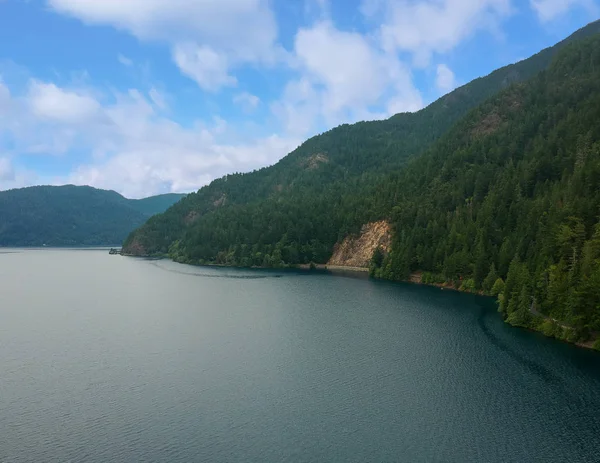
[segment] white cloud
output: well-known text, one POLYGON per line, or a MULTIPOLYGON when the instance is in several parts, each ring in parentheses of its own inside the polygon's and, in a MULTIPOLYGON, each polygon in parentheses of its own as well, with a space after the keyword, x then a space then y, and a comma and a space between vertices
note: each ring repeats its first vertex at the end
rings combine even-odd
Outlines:
POLYGON ((9 182, 10 181, 14 181, 15 177, 15 173, 11 162, 9 158, 5 157, 0 157, 0 184, 9 182))
POLYGON ((511 14, 511 0, 363 0, 362 12, 371 16, 382 13, 384 19, 379 29, 379 33, 384 47, 390 51, 406 51, 412 53, 416 64, 420 66, 427 66, 433 53, 445 53, 456 47, 459 43, 473 35, 478 30, 496 30, 499 21, 511 14))
POLYGON ((167 121, 148 125, 144 132, 146 139, 144 140, 137 136, 125 142, 117 151, 104 162, 81 166, 72 173, 68 181, 77 184, 90 184, 102 188, 115 189, 130 197, 142 197, 166 191, 182 192, 194 190, 227 173, 254 169, 274 162, 297 146, 297 142, 275 136, 268 137, 246 144, 236 144, 220 143, 212 129, 199 127, 189 131, 167 121))
MULTIPOLYGON (((162 192, 195 190, 212 180, 232 171, 246 171, 274 163, 298 145, 299 140, 289 137, 271 135, 250 139, 241 137, 221 118, 215 117, 209 122, 198 121, 186 127, 162 115, 159 91, 151 89, 147 97, 136 89, 112 95, 101 95, 95 100, 90 95, 100 93, 92 89, 70 89, 39 81, 32 81, 26 93, 10 99, 12 125, 6 124, 0 118, 0 127, 9 132, 18 153, 68 153, 81 158, 80 164, 63 177, 51 179, 50 183, 73 183, 115 189, 131 197, 141 197, 162 192)), ((19 186, 36 181, 35 177, 21 175, 15 171, 8 157, 0 156, 1 188, 19 186)), ((10 96, 7 88, 1 85, 2 94, 10 96)))
POLYGON ((89 119, 97 115, 100 108, 99 103, 92 97, 80 92, 64 90, 51 83, 48 84, 33 80, 30 84, 28 98, 32 112, 37 116, 58 121, 70 123, 79 123, 89 119))
MULTIPOLYGON (((35 173, 22 169, 15 168, 9 155, 0 155, 0 190, 5 190, 15 188, 19 188, 39 182, 39 178, 35 173)), ((45 184, 51 183, 46 181, 45 184)))
POLYGON ((207 46, 198 46, 191 44, 180 44, 175 46, 173 53, 173 59, 183 73, 197 82, 200 87, 208 91, 215 91, 224 86, 236 86, 237 80, 228 74, 228 64, 225 56, 219 54, 207 46))
POLYGON ((79 19, 88 24, 109 25, 128 32, 142 40, 161 40, 171 45, 173 58, 184 74, 197 81, 202 88, 216 90, 222 85, 231 85, 234 80, 229 74, 230 69, 249 63, 272 63, 281 58, 283 51, 276 43, 277 35, 277 23, 267 0, 75 0, 47 0, 48 5, 56 11, 79 19))
POLYGON ((386 117, 398 111, 413 111, 423 107, 420 94, 413 84, 409 69, 399 60, 395 53, 387 53, 367 37, 358 33, 338 30, 330 21, 322 21, 309 28, 299 30, 294 41, 294 66, 301 77, 288 83, 280 100, 272 105, 273 112, 281 119, 290 133, 309 134, 320 126, 331 127, 343 122, 355 122, 360 120, 386 117), (385 110, 381 111, 382 104, 385 110))
POLYGON ((570 9, 575 6, 579 6, 584 8, 591 12, 596 13, 598 10, 595 4, 594 0, 530 0, 530 4, 542 22, 550 21, 566 13, 570 9))
POLYGON ((320 96, 308 79, 305 77, 287 83, 281 98, 271 104, 271 109, 273 113, 283 126, 284 131, 297 137, 305 137, 315 132, 318 127, 320 121, 322 108, 321 107, 320 96))
POLYGON ((11 96, 10 92, 8 88, 3 82, 1 76, 0 78, 0 115, 2 115, 3 111, 7 110, 9 102, 10 102, 11 96))
POLYGON ((148 93, 151 100, 156 106, 158 108, 162 110, 164 110, 168 107, 165 96, 155 88, 153 86, 148 93))
POLYGON ((444 94, 452 90, 456 87, 456 83, 455 76, 453 72, 447 65, 443 64, 438 64, 436 72, 436 85, 439 91, 444 94))
POLYGON ((120 63, 125 66, 127 67, 131 67, 133 65, 133 61, 129 58, 121 54, 118 54, 117 58, 119 62, 120 63))
POLYGON ((234 95, 233 100, 234 103, 240 105, 246 112, 250 112, 257 108, 260 103, 260 99, 259 97, 248 92, 244 92, 234 95))
MULTIPOLYGON (((234 90, 232 99, 243 111, 250 112, 263 103, 271 109, 273 129, 245 136, 227 121, 214 117, 209 120, 186 121, 184 126, 169 115, 168 97, 144 80, 144 93, 135 89, 103 94, 81 84, 70 89, 48 82, 32 81, 29 92, 15 98, 0 81, 0 129, 10 133, 15 152, 70 153, 72 157, 81 156, 81 164, 62 180, 116 189, 129 196, 137 197, 161 192, 194 190, 213 179, 231 171, 245 171, 273 163, 288 153, 305 137, 344 122, 387 117, 398 112, 419 110, 423 104, 420 93, 414 85, 410 67, 404 61, 407 52, 418 65, 427 65, 433 55, 443 55, 481 30, 492 31, 511 13, 510 0, 363 0, 362 11, 372 32, 342 31, 326 19, 331 12, 327 0, 306 0, 295 9, 302 16, 302 7, 320 11, 318 22, 295 31, 290 52, 279 46, 277 26, 269 0, 45 0, 53 10, 92 25, 108 25, 128 33, 143 41, 158 41, 166 44, 176 67, 203 89, 212 92, 238 85, 236 70, 244 66, 268 66, 284 62, 292 73, 276 101, 234 90), (2 107, 9 116, 2 118, 2 107)), ((441 91, 448 91, 456 85, 452 70, 443 64, 434 67, 436 87, 441 91)), ((117 59, 125 66, 134 65, 129 57, 118 55, 117 59)), ((553 0, 529 0, 540 4, 553 0)), ((218 107, 211 106, 211 111, 218 114, 218 107)), ((210 96, 210 106, 218 97, 210 96)))

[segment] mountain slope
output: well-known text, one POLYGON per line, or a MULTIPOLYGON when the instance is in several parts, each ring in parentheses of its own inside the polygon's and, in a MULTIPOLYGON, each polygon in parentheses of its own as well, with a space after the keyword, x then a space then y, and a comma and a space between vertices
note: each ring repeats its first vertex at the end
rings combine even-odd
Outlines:
MULTIPOLYGON (((152 219, 126 240, 126 250, 133 253, 168 252, 172 258, 183 262, 275 266, 328 260, 334 245, 369 222, 385 218, 392 225, 392 249, 374 252, 372 275, 401 281, 411 276, 426 283, 438 283, 498 296, 502 313, 510 323, 530 327, 575 342, 587 342, 600 334, 600 34, 578 33, 581 39, 564 44, 555 53, 548 68, 525 82, 515 82, 469 112, 432 143, 421 139, 422 154, 403 153, 398 163, 380 152, 345 151, 346 164, 337 163, 352 139, 356 146, 366 146, 361 124, 341 127, 305 143, 313 148, 299 148, 275 166, 251 174, 226 176, 152 219), (335 135, 343 135, 335 154, 317 149, 329 140, 333 148, 335 135), (368 154, 362 171, 352 173, 368 154), (369 168, 375 158, 387 160, 369 168)), ((380 124, 379 138, 392 145, 396 139, 384 130, 393 118, 380 124)), ((407 146, 405 139, 396 146, 407 146)))
POLYGON ((364 223, 385 214, 385 207, 378 201, 365 202, 357 198, 356 191, 370 199, 387 172, 399 170, 408 159, 426 150, 470 110, 510 84, 525 80, 546 68, 558 51, 573 40, 585 37, 600 31, 600 22, 595 22, 580 30, 564 41, 525 60, 498 70, 486 77, 478 79, 452 92, 419 112, 398 114, 387 120, 344 125, 310 139, 275 165, 247 174, 228 175, 190 195, 165 213, 154 218, 126 240, 125 247, 130 253, 144 255, 168 252, 173 242, 196 243, 193 253, 191 247, 178 253, 191 261, 212 261, 218 252, 227 250, 229 244, 240 239, 229 229, 228 220, 236 221, 237 206, 250 205, 257 217, 268 215, 270 220, 265 230, 262 219, 246 221, 245 225, 253 228, 251 240, 244 236, 242 242, 254 245, 260 234, 260 245, 272 245, 259 252, 270 254, 281 240, 289 242, 281 245, 283 251, 292 246, 291 256, 283 256, 286 262, 325 262, 331 253, 334 243, 349 233, 357 232, 364 223), (224 229, 200 233, 204 222, 224 229), (356 198, 355 205, 348 197, 356 198))
POLYGON ((473 111, 429 150, 414 160, 395 178, 388 178, 383 189, 401 199, 391 204, 389 216, 394 229, 392 251, 383 259, 373 265, 372 272, 375 276, 397 280, 406 279, 413 272, 423 272, 423 282, 454 283, 464 289, 499 296, 501 311, 510 323, 537 329, 554 336, 582 342, 597 336, 600 332, 600 34, 572 44, 559 54, 548 70, 529 82, 511 87, 473 111))
POLYGON ((101 190, 85 186, 66 185, 58 187, 52 186, 41 186, 10 190, 0 192, 0 246, 41 246, 108 245, 120 243, 133 229, 141 225, 153 214, 163 211, 185 195, 164 195, 138 200, 129 200, 113 191, 101 190))

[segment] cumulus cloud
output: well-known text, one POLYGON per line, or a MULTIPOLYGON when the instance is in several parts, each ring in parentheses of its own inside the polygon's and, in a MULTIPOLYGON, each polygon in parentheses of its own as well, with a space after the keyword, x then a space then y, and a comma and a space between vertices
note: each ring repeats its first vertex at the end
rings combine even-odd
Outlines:
POLYGON ((48 5, 56 11, 79 19, 88 24, 110 25, 127 32, 142 40, 161 40, 171 45, 174 61, 185 75, 195 80, 203 88, 214 91, 223 85, 230 85, 236 80, 228 74, 230 69, 248 63, 273 63, 283 55, 283 49, 277 45, 277 24, 268 0, 53 0, 47 0, 48 5))
POLYGON ((162 110, 164 110, 168 108, 167 102, 165 96, 159 91, 156 88, 152 87, 148 93, 151 100, 156 106, 158 108, 162 110))
POLYGON ((542 22, 550 21, 562 15, 575 6, 583 7, 584 8, 591 12, 597 13, 598 10, 595 4, 594 0, 530 0, 530 4, 542 22))
POLYGON ((301 76, 286 85, 281 99, 272 105, 273 111, 284 123, 289 132, 307 135, 320 124, 330 127, 345 122, 386 117, 396 112, 419 110, 423 104, 419 91, 414 87, 410 71, 398 58, 395 53, 389 53, 381 49, 378 44, 362 34, 338 30, 330 21, 321 21, 309 28, 299 29, 294 42, 294 66, 301 76), (382 104, 385 110, 381 111, 382 104))
POLYGON ((363 0, 362 12, 371 16, 382 14, 383 20, 378 32, 385 48, 390 51, 403 51, 412 53, 416 64, 423 67, 428 64, 433 53, 445 53, 456 47, 459 43, 473 35, 478 30, 495 29, 500 21, 512 12, 510 0, 402 0, 363 0))
POLYGON ((121 64, 127 67, 129 67, 133 66, 133 61, 129 58, 121 54, 118 54, 117 59, 121 64))
POLYGON ((10 92, 8 88, 3 82, 1 76, 0 79, 0 114, 1 114, 8 108, 8 104, 10 101, 11 96, 10 92))
MULTIPOLYGON (((236 138, 236 133, 225 121, 217 117, 209 121, 197 121, 185 127, 165 115, 162 95, 154 88, 146 95, 135 88, 120 94, 101 95, 96 100, 90 95, 100 93, 93 89, 76 89, 59 87, 55 84, 34 80, 25 94, 12 97, 6 86, 1 85, 2 98, 10 98, 12 125, 1 123, 0 127, 10 132, 13 143, 21 152, 32 153, 67 152, 81 156, 81 164, 64 177, 52 179, 52 183, 88 184, 103 188, 115 189, 130 197, 140 197, 163 192, 195 190, 212 180, 232 171, 247 171, 273 163, 297 146, 299 140, 284 136, 272 135, 252 139, 236 138)), ((0 155, 0 188, 20 186, 33 178, 16 175, 9 158, 0 155)))
MULTIPOLYGON (((15 167, 12 161, 11 156, 0 153, 0 190, 5 190, 15 188, 19 188, 36 183, 39 183, 39 177, 33 172, 28 171, 24 169, 20 169, 15 167)), ((44 181, 45 184, 52 183, 48 181, 44 181)))
POLYGON ((143 140, 137 137, 129 140, 104 162, 80 166, 70 176, 69 181, 78 184, 91 184, 102 188, 117 189, 129 197, 142 197, 166 191, 183 192, 192 191, 229 172, 250 170, 275 161, 297 146, 297 142, 276 136, 261 138, 247 144, 229 144, 218 141, 214 131, 209 128, 200 128, 188 131, 172 123, 163 123, 149 125, 145 132, 147 137, 143 140))
MULTIPOLYGON (((218 118, 181 121, 170 114, 177 95, 164 93, 145 80, 143 90, 113 90, 107 94, 84 85, 62 87, 52 82, 31 80, 26 91, 18 96, 0 81, 0 143, 7 133, 14 152, 59 154, 66 153, 81 159, 80 165, 61 180, 115 189, 133 198, 168 191, 192 191, 227 172, 249 170, 271 164, 287 154, 304 138, 341 123, 387 117, 398 112, 419 110, 424 102, 414 84, 410 67, 445 61, 439 58, 479 32, 495 31, 512 12, 510 0, 362 0, 361 10, 369 31, 340 30, 329 17, 333 11, 327 0, 306 0, 303 6, 320 19, 291 33, 287 52, 278 41, 278 27, 270 0, 46 0, 46 4, 55 12, 76 18, 86 24, 111 26, 144 41, 163 42, 168 48, 175 67, 207 92, 232 91, 220 101, 233 102, 242 112, 251 113, 261 104, 271 110, 270 120, 256 122, 271 128, 258 135, 243 135, 232 124, 218 118), (280 89, 270 88, 268 94, 279 95, 271 99, 234 88, 248 88, 237 70, 249 65, 261 71, 275 64, 286 66, 280 89)), ((575 4, 586 4, 593 0, 528 0, 542 20, 548 20, 575 4)), ((444 93, 456 87, 455 74, 446 64, 432 67, 435 88, 444 93)), ((14 175, 13 184, 21 178, 8 157, 4 157, 4 176, 14 175)), ((114 52, 120 64, 132 66, 132 59, 114 52)))
POLYGON ((239 105, 247 112, 251 112, 258 107, 260 103, 260 99, 259 97, 248 92, 242 92, 234 95, 233 100, 234 103, 239 105))
POLYGON ((45 83, 33 80, 30 84, 28 99, 32 112, 36 115, 40 117, 68 123, 78 123, 83 122, 97 115, 100 108, 99 103, 92 97, 81 92, 64 90, 51 83, 45 83))
POLYGON ((438 64, 436 72, 436 85, 438 89, 441 93, 446 93, 454 89, 456 86, 455 76, 453 72, 447 65, 443 64, 438 64))
POLYGON ((211 91, 215 91, 224 86, 234 86, 238 83, 235 78, 228 74, 228 64, 227 59, 224 55, 220 55, 208 46, 197 46, 189 43, 176 45, 173 51, 173 59, 183 73, 197 82, 198 85, 205 90, 211 91))
POLYGON ((5 157, 0 157, 0 184, 11 181, 15 180, 15 173, 11 162, 9 158, 5 157))

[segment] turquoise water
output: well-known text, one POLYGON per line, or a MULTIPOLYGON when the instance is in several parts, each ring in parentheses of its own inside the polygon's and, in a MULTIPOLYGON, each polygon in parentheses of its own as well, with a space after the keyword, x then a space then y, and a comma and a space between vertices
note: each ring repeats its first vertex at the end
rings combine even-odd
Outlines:
POLYGON ((322 274, 202 268, 108 255, 108 251, 47 249, 0 253, 0 462, 216 462, 349 461, 600 462, 600 355, 504 325, 489 299, 430 288, 322 274))

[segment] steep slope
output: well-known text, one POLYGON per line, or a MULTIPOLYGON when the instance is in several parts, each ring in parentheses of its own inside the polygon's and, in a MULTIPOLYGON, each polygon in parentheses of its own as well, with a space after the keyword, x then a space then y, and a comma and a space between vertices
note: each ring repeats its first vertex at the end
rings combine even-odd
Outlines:
POLYGON ((129 200, 113 191, 101 190, 85 186, 66 185, 58 187, 52 186, 41 186, 10 190, 0 192, 0 246, 35 246, 110 245, 120 243, 132 230, 145 222, 151 215, 163 211, 180 199, 183 195, 166 195, 138 200, 129 200))
POLYGON ((334 244, 349 233, 357 233, 364 223, 379 219, 386 211, 386 205, 377 200, 365 202, 356 196, 356 192, 371 199, 386 173, 400 169, 407 160, 427 149, 470 110, 510 84, 526 80, 547 66, 558 51, 573 40, 588 36, 600 31, 600 22, 594 22, 564 41, 526 60, 498 70, 486 77, 478 79, 452 92, 419 112, 399 114, 387 120, 344 125, 310 139, 275 165, 247 174, 228 175, 190 195, 163 214, 152 219, 128 238, 124 244, 126 250, 135 255, 165 254, 176 240, 185 247, 176 246, 175 253, 180 259, 193 262, 212 261, 234 262, 229 245, 235 243, 259 246, 251 258, 252 263, 278 262, 280 252, 284 262, 327 262, 334 244), (237 218, 241 209, 256 218, 243 219, 244 224, 237 218), (272 261, 270 256, 277 248, 279 252, 272 261))
POLYGON ((473 111, 427 152, 410 162, 396 178, 389 178, 384 187, 387 194, 399 198, 390 209, 394 229, 392 251, 372 269, 375 276, 397 280, 406 279, 414 271, 424 272, 423 282, 453 282, 457 287, 499 296, 501 311, 510 323, 534 328, 567 340, 585 342, 600 332, 600 34, 565 47, 548 70, 529 82, 511 87, 473 111))

